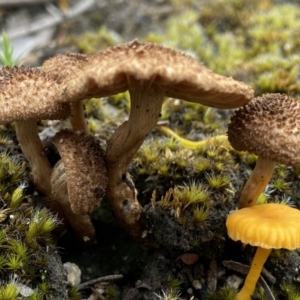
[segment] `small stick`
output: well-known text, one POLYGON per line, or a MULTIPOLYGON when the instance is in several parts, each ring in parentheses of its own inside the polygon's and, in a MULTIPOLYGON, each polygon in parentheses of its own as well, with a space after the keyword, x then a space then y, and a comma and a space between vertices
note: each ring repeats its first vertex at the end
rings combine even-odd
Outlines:
MULTIPOLYGON (((223 265, 229 269, 239 272, 243 274, 247 274, 249 272, 250 268, 250 266, 244 265, 238 262, 232 261, 222 261, 223 265)), ((259 282, 263 288, 265 292, 266 299, 269 300, 276 300, 270 288, 262 276, 259 277, 259 282)), ((272 276, 270 273, 263 269, 262 273, 264 273, 266 272, 267 274, 272 276)))
POLYGON ((31 5, 45 3, 54 2, 54 0, 1 0, 0 3, 0 7, 16 6, 27 5, 31 5))
POLYGON ((119 274, 117 275, 110 275, 102 277, 97 278, 86 282, 81 284, 78 286, 78 290, 82 290, 92 285, 100 282, 114 280, 118 279, 122 279, 123 277, 123 275, 119 274))
MULTIPOLYGON (((29 35, 57 25, 63 22, 63 21, 71 19, 76 17, 92 9, 96 4, 95 0, 84 0, 86 1, 82 1, 75 5, 71 8, 64 14, 55 18, 52 16, 46 17, 41 21, 37 21, 29 26, 28 27, 20 28, 13 30, 9 32, 8 33, 9 38, 12 39, 20 37, 29 35)), ((4 40, 0 37, 0 44, 4 40)))

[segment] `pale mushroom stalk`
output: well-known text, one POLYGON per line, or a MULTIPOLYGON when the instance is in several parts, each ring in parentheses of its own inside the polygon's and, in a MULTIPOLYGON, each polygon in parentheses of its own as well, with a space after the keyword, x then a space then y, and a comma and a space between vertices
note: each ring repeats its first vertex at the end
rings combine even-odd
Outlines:
POLYGON ((235 300, 250 300, 253 293, 255 289, 255 287, 261 273, 263 266, 267 259, 272 249, 265 249, 261 247, 257 247, 256 253, 253 259, 250 270, 245 280, 244 285, 240 291, 238 293, 235 298, 235 300))
POLYGON ((82 131, 88 134, 90 133, 89 128, 88 128, 86 119, 84 117, 84 107, 82 101, 76 101, 78 102, 73 102, 71 105, 71 114, 69 118, 71 124, 73 129, 78 131, 82 131))
POLYGON ((240 209, 245 207, 249 207, 255 205, 258 198, 260 194, 264 191, 272 176, 276 163, 277 162, 259 156, 257 160, 256 165, 249 178, 243 188, 241 192, 238 206, 240 209))
MULTIPOLYGON (((52 171, 52 168, 47 158, 43 153, 44 147, 39 137, 38 132, 37 124, 35 120, 28 120, 22 121, 15 122, 16 134, 21 148, 24 156, 28 160, 31 170, 31 176, 34 184, 37 189, 47 196, 51 196, 51 192, 50 179, 52 171)), ((58 202, 53 199, 47 203, 49 207, 53 212, 58 214, 60 219, 62 219, 64 215, 62 208, 58 202)))
POLYGON ((21 148, 24 155, 28 161, 31 168, 31 176, 36 188, 43 193, 48 196, 51 194, 50 177, 52 172, 52 168, 46 156, 42 155, 44 147, 39 137, 38 133, 37 124, 35 120, 27 120, 25 121, 21 121, 15 122, 16 134, 21 148))
POLYGON ((117 129, 108 142, 106 153, 106 161, 108 168, 108 182, 107 195, 109 199, 113 210, 116 216, 121 222, 126 230, 134 237, 138 239, 141 237, 141 227, 138 221, 140 214, 142 208, 137 199, 137 193, 133 184, 127 172, 128 167, 132 159, 142 144, 146 136, 155 126, 159 118, 164 96, 164 92, 158 85, 147 82, 141 82, 138 86, 129 89, 131 100, 131 110, 128 121, 125 122, 117 129))

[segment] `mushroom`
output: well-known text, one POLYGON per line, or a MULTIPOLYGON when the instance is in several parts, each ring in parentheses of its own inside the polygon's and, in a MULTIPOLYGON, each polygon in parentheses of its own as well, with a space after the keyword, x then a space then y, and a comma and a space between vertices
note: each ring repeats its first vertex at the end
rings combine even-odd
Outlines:
POLYGON ((80 73, 69 77, 64 89, 65 102, 73 102, 87 98, 108 96, 129 90, 131 100, 131 109, 128 121, 119 126, 107 143, 105 158, 108 170, 108 182, 107 195, 115 215, 121 222, 126 230, 133 236, 137 238, 141 237, 141 228, 138 221, 140 216, 141 207, 137 199, 137 193, 133 183, 127 171, 129 164, 151 129, 155 127, 160 115, 162 103, 165 96, 202 104, 218 108, 227 109, 239 107, 250 101, 253 96, 253 90, 245 84, 214 73, 192 58, 180 52, 169 49, 157 44, 145 43, 135 40, 126 44, 112 47, 102 51, 90 58, 80 73))
POLYGON ((95 241, 95 230, 88 213, 92 211, 99 205, 102 198, 104 196, 107 184, 107 173, 104 158, 104 153, 99 144, 93 137, 82 132, 76 132, 66 129, 57 133, 52 140, 59 152, 62 158, 54 167, 51 178, 52 195, 60 202, 63 207, 66 218, 75 231, 79 239, 85 242, 91 242, 95 241))
MULTIPOLYGON (((77 132, 66 129, 57 133, 52 139, 52 141, 58 150, 64 164, 67 180, 67 187, 71 208, 75 214, 86 214, 94 210, 100 203, 100 201, 105 194, 107 183, 107 172, 104 160, 104 153, 98 141, 93 136, 85 134, 84 132, 77 132)), ((58 191, 52 185, 52 193, 55 197, 58 191)))
POLYGON ((257 97, 247 105, 235 111, 228 128, 228 139, 234 149, 241 151, 246 151, 258 155, 256 165, 251 175, 242 189, 239 201, 239 208, 251 206, 255 204, 260 193, 263 192, 272 175, 277 162, 288 165, 297 166, 300 164, 299 140, 300 122, 300 103, 295 99, 286 95, 274 93, 276 94, 266 94, 261 97, 257 97))
MULTIPOLYGON (((45 72, 51 75, 55 79, 58 84, 61 84, 69 79, 70 76, 80 73, 88 61, 88 57, 84 54, 70 53, 65 53, 63 54, 59 54, 49 59, 44 62, 41 69, 45 72)), ((80 130, 89 133, 89 131, 84 115, 82 101, 71 102, 71 114, 69 118, 73 129, 76 130, 80 130)))
POLYGON ((51 195, 50 180, 52 169, 47 159, 43 154, 43 146, 38 134, 36 121, 42 119, 59 119, 66 118, 70 113, 70 104, 59 102, 61 94, 61 87, 57 83, 53 77, 40 70, 24 67, 5 67, 0 70, 0 124, 4 124, 15 121, 16 132, 23 154, 29 162, 31 169, 31 175, 36 188, 46 195, 51 195))
POLYGON ((270 203, 240 209, 233 212, 228 216, 226 223, 229 237, 235 241, 239 240, 243 243, 252 245, 257 247, 256 253, 252 262, 250 270, 247 276, 243 287, 237 295, 235 300, 250 300, 250 297, 254 291, 256 283, 259 277, 264 264, 268 257, 272 249, 279 249, 284 248, 289 250, 293 250, 300 247, 300 210, 282 204, 270 203))

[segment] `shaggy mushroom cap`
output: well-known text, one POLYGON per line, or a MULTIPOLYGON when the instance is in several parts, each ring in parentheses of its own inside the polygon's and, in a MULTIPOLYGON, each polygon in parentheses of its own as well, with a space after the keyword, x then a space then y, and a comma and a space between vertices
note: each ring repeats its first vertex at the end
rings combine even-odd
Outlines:
POLYGON ((258 246, 243 287, 236 295, 235 300, 250 300, 263 267, 270 253, 272 248, 278 249, 283 248, 293 250, 300 247, 300 210, 281 204, 270 203, 270 204, 257 205, 240 209, 232 213, 228 216, 226 224, 229 236, 235 241, 239 240, 245 243, 254 246, 258 246))
POLYGON ((266 94, 261 97, 257 97, 247 105, 236 110, 228 127, 228 137, 229 141, 234 148, 239 151, 246 151, 287 165, 291 165, 295 166, 300 164, 300 152, 298 148, 300 141, 300 102, 295 99, 284 94, 266 94))
POLYGON ((17 137, 24 155, 29 162, 31 169, 31 175, 36 188, 48 196, 50 192, 50 175, 52 169, 47 159, 42 153, 44 147, 38 135, 38 131, 36 121, 42 119, 62 119, 68 117, 72 111, 69 103, 61 103, 62 92, 60 87, 54 77, 38 69, 34 69, 27 67, 5 67, 0 70, 0 124, 5 124, 9 122, 15 121, 17 137))
MULTIPOLYGON (((42 70, 55 78, 58 83, 61 84, 68 81, 71 76, 75 76, 80 73, 82 73, 82 70, 85 66, 88 61, 88 57, 86 55, 74 53, 65 53, 63 54, 59 54, 45 61, 42 66, 42 70)), ((71 102, 71 110, 70 121, 73 129, 83 131, 89 134, 89 130, 84 116, 84 110, 83 105, 81 101, 71 102)))
POLYGON ((235 241, 240 240, 242 243, 260 247, 267 249, 277 249, 284 248, 289 250, 293 250, 300 247, 300 210, 281 204, 270 203, 268 204, 257 205, 237 210, 230 214, 226 223, 229 237, 235 241))
MULTIPOLYGON (((107 172, 104 160, 104 153, 98 142, 95 138, 82 132, 75 132, 71 130, 62 130, 56 134, 52 140, 61 155, 66 174, 68 195, 72 211, 77 214, 85 214, 90 212, 98 206, 105 193, 107 182, 107 172)), ((58 191, 52 189, 53 196, 60 191, 58 191)))
POLYGON ((61 89, 62 89, 52 76, 40 70, 27 67, 5 67, 0 70, 0 124, 3 124, 14 121, 20 121, 32 119, 60 119, 68 117, 70 113, 70 105, 67 103, 61 103, 61 89))
POLYGON ((265 188, 270 180, 277 162, 295 166, 300 164, 300 154, 298 147, 300 140, 299 136, 300 126, 300 103, 293 98, 283 94, 275 94, 266 94, 261 97, 257 97, 245 106, 237 110, 231 118, 231 122, 228 127, 228 139, 234 149, 241 151, 247 151, 258 155, 256 166, 241 192, 239 202, 239 208, 251 206, 255 204, 259 195, 265 188))
POLYGON ((68 101, 75 101, 82 98, 101 97, 112 95, 134 88, 140 82, 147 81, 149 86, 155 82, 162 90, 165 90, 165 96, 202 104, 213 107, 227 109, 239 107, 249 102, 253 97, 253 89, 245 84, 217 74, 208 69, 191 57, 177 51, 162 46, 157 44, 141 42, 134 40, 129 43, 112 47, 102 51, 90 58, 82 73, 71 77, 65 91, 68 101))
POLYGON ((60 83, 66 80, 71 76, 76 76, 84 67, 88 61, 88 57, 86 55, 77 53, 62 53, 64 54, 59 54, 53 57, 46 60, 43 64, 41 68, 44 72, 49 73, 56 79, 58 83, 60 83))

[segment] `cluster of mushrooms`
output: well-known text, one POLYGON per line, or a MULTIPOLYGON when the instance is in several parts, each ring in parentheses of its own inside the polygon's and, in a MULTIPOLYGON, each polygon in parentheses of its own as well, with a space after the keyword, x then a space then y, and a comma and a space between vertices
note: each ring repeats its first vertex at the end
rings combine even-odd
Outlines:
POLYGON ((228 140, 236 150, 253 152, 258 155, 257 165, 242 191, 238 210, 229 215, 227 225, 229 236, 234 240, 238 240, 259 247, 243 289, 238 294, 236 299, 250 299, 263 264, 272 248, 281 248, 294 249, 300 246, 300 211, 280 204, 255 205, 258 196, 263 191, 271 177, 276 162, 292 165, 299 165, 300 159, 297 144, 298 129, 300 125, 299 102, 285 95, 277 94, 269 94, 255 98, 253 90, 245 84, 214 73, 189 56, 156 44, 134 41, 109 48, 91 56, 76 54, 60 54, 48 60, 38 69, 22 67, 4 68, 0 70, 0 125, 15 121, 17 137, 23 152, 29 163, 35 187, 49 198, 49 207, 70 224, 81 238, 86 241, 95 239, 95 231, 88 214, 100 204, 102 197, 106 195, 115 216, 131 236, 139 240, 143 239, 143 228, 139 221, 142 208, 138 201, 138 194, 127 168, 146 137, 158 122, 164 97, 175 98, 221 109, 230 109, 239 108, 232 117, 228 129, 228 140), (105 151, 101 148, 99 143, 90 133, 84 117, 83 100, 95 97, 101 98, 129 90, 131 101, 131 109, 128 119, 119 126, 107 142, 105 151), (47 158, 43 153, 43 145, 38 135, 37 121, 43 119, 63 119, 69 118, 71 126, 58 132, 52 140, 61 157, 54 167, 50 165, 47 158), (264 118, 264 125, 260 122, 262 114, 264 118), (268 131, 272 127, 273 137, 268 131))

